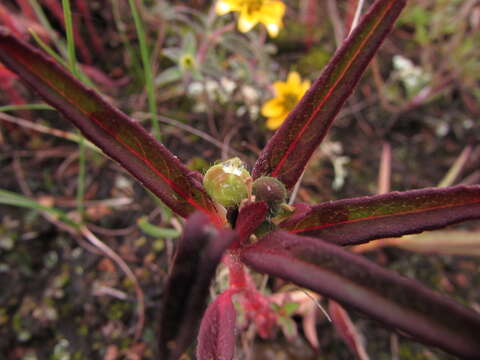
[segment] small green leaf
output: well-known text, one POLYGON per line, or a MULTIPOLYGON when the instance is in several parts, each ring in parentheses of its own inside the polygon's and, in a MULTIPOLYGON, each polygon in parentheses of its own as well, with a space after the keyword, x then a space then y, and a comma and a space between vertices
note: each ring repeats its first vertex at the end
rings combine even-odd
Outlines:
POLYGON ((138 218, 137 223, 141 230, 146 234, 153 237, 160 238, 177 238, 181 233, 177 230, 169 228, 161 227, 151 224, 146 216, 138 218))
POLYGON ((291 339, 297 335, 297 326, 294 320, 289 317, 278 317, 278 322, 282 329, 284 334, 287 339, 291 339))
POLYGON ((175 82, 180 80, 182 75, 180 69, 176 66, 167 69, 163 71, 157 76, 155 80, 155 84, 157 87, 161 87, 169 83, 175 82))
POLYGON ((285 304, 284 304, 282 308, 282 311, 284 315, 289 316, 293 314, 298 308, 301 305, 299 304, 294 302, 290 302, 285 304))

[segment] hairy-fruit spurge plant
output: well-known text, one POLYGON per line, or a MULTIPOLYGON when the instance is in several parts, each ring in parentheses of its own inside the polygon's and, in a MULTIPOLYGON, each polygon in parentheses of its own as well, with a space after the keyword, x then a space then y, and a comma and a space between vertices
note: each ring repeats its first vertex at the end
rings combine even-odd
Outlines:
POLYGON ((187 219, 183 236, 179 241, 164 293, 159 330, 160 359, 178 359, 190 345, 198 332, 197 358, 202 360, 217 359, 232 359, 234 354, 236 313, 232 299, 242 304, 260 334, 268 334, 275 323, 276 316, 265 297, 257 290, 245 270, 245 266, 260 272, 279 277, 351 307, 420 342, 437 347, 463 358, 480 359, 480 317, 478 313, 428 289, 416 281, 402 277, 344 249, 348 245, 359 244, 386 237, 394 237, 438 228, 465 220, 480 218, 480 185, 425 189, 321 203, 317 205, 297 204, 291 207, 285 204, 286 195, 299 180, 314 150, 318 147, 339 110, 350 94, 405 5, 406 0, 377 0, 342 45, 321 74, 264 148, 251 173, 235 158, 215 165, 204 176, 189 170, 168 150, 137 123, 106 102, 95 92, 86 88, 63 68, 40 52, 2 28, 0 32, 0 60, 79 128, 86 137, 119 163, 175 212, 187 219), (207 307, 208 290, 217 266, 222 260, 229 270, 229 287, 207 307))

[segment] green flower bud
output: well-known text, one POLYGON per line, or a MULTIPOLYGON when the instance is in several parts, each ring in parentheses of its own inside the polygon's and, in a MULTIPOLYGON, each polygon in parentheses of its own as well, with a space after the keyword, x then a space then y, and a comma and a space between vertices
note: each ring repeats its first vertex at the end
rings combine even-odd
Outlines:
POLYGON ((287 196, 287 192, 284 184, 277 179, 276 178, 264 176, 259 178, 253 182, 252 191, 256 201, 264 201, 272 208, 277 208, 281 203, 285 202, 287 196))
POLYGON ((248 182, 251 181, 251 177, 249 173, 245 168, 241 160, 235 157, 219 164, 213 166, 205 173, 203 180, 203 184, 208 194, 217 202, 226 207, 229 207, 237 205, 244 199, 248 198, 248 182))

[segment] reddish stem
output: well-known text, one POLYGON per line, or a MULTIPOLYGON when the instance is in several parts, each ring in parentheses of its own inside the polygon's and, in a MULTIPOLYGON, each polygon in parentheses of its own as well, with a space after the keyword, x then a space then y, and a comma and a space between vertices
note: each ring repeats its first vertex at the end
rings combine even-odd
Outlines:
POLYGON ((218 29, 209 35, 207 35, 205 40, 203 41, 198 50, 197 55, 197 60, 199 64, 202 64, 206 57, 209 48, 215 45, 219 40, 224 33, 231 31, 234 29, 234 24, 232 23, 218 29))
POLYGON ((224 256, 223 261, 226 265, 229 271, 229 275, 230 287, 227 291, 232 295, 236 293, 241 295, 239 300, 245 310, 247 318, 255 323, 258 334, 263 338, 268 338, 273 332, 274 327, 277 322, 277 316, 271 308, 269 299, 257 290, 254 283, 246 272, 244 265, 240 260, 239 250, 231 250, 224 256))
POLYGON ((85 0, 77 0, 76 3, 77 7, 81 13, 84 19, 87 30, 93 45, 97 53, 103 55, 104 53, 104 49, 102 44, 101 37, 98 33, 93 23, 92 15, 89 7, 85 0))
POLYGON ((224 256, 223 260, 229 271, 229 278, 230 288, 240 290, 245 290, 247 287, 250 281, 248 281, 246 272, 243 264, 240 260, 239 251, 235 250, 231 250, 224 256))

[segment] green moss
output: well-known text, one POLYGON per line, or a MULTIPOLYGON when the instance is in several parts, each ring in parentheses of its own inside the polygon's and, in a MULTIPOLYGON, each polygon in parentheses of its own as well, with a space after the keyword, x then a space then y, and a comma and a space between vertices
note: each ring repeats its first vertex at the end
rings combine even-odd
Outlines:
POLYGON ((109 308, 108 307, 107 315, 108 319, 113 320, 118 320, 122 318, 125 314, 129 312, 129 304, 124 302, 117 302, 112 304, 111 304, 109 308))
POLYGON ((299 58, 297 65, 299 72, 303 74, 309 74, 314 73, 321 69, 325 66, 331 55, 330 52, 326 51, 323 47, 313 47, 307 54, 299 58))
POLYGON ((399 358, 403 360, 429 360, 432 358, 423 353, 417 352, 416 352, 409 346, 407 345, 401 345, 399 351, 399 358))
POLYGON ((83 324, 79 326, 77 330, 78 335, 82 337, 86 337, 88 335, 89 331, 88 326, 85 324, 83 324))

